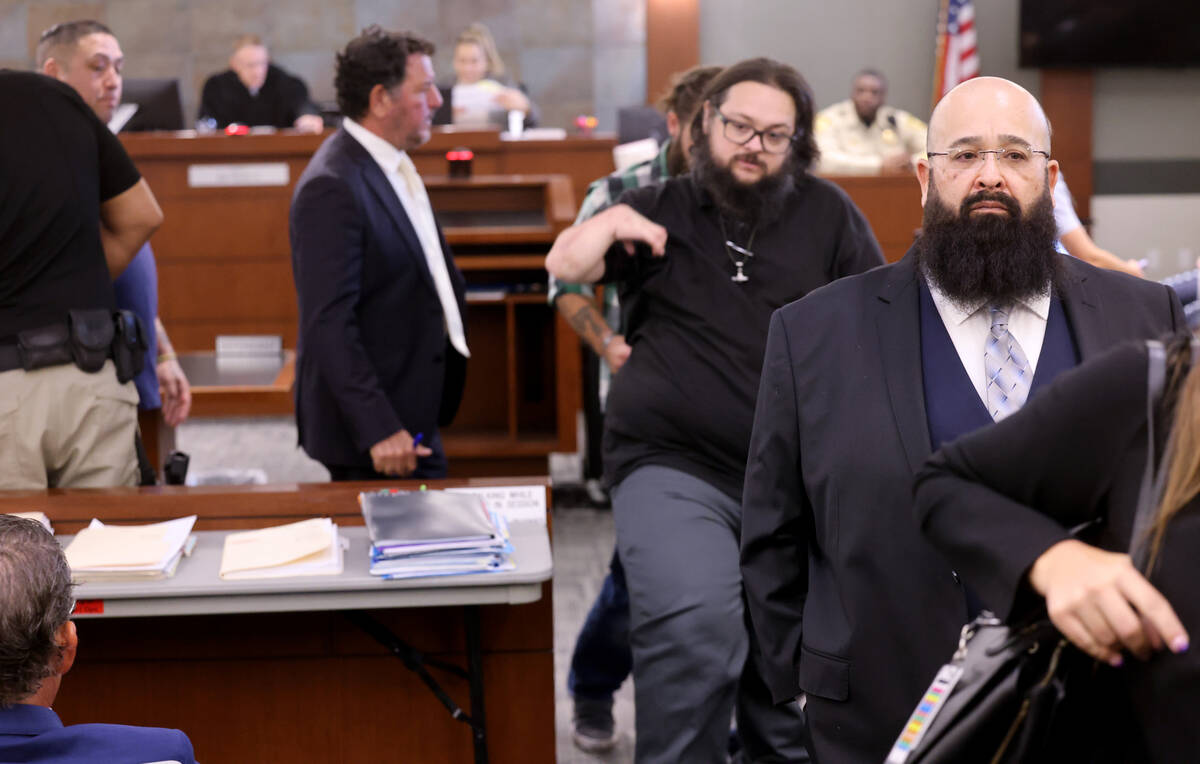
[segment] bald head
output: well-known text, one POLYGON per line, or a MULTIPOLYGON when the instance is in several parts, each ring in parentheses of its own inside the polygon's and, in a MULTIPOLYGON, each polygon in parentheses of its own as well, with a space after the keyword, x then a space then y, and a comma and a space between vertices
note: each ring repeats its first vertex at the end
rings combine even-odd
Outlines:
POLYGON ((961 306, 1021 300, 1042 292, 1056 280, 1059 258, 1053 246, 1056 233, 1051 192, 1057 177, 1058 163, 1050 157, 1050 128, 1042 108, 1028 91, 1009 81, 991 76, 967 81, 950 91, 938 104, 930 118, 927 156, 916 163, 924 211, 918 259, 923 272, 943 293, 961 306))
POLYGON ((1010 143, 1016 138, 1037 149, 1050 152, 1050 124, 1036 98, 1024 88, 1006 79, 995 77, 976 77, 958 85, 939 101, 931 115, 927 137, 927 148, 931 151, 944 151, 949 147, 971 142, 986 143, 993 147, 1010 143))

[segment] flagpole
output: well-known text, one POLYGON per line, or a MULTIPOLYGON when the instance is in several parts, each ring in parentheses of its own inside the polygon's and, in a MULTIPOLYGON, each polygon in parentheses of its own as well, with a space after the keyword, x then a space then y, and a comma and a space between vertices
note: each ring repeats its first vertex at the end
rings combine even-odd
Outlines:
POLYGON ((948 34, 948 6, 949 0, 940 0, 938 17, 936 27, 935 62, 931 110, 935 107, 940 100, 944 86, 945 68, 946 45, 948 34))

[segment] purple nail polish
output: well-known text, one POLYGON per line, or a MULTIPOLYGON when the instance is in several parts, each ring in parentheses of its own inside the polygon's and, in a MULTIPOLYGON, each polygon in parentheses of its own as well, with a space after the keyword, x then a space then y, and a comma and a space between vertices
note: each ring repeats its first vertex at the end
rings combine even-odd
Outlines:
POLYGON ((1112 667, 1120 667, 1123 663, 1123 657, 1119 655, 1112 658, 1109 662, 1112 667))
POLYGON ((1187 638, 1182 636, 1177 638, 1172 642, 1171 647, 1172 651, 1176 653, 1183 653, 1187 651, 1189 647, 1189 643, 1187 638))

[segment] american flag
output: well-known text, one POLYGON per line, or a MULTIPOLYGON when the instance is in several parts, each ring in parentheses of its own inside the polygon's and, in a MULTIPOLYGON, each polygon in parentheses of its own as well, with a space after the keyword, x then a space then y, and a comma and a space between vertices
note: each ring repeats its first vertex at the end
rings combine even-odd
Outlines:
POLYGON ((979 74, 979 61, 975 25, 975 13, 971 0, 941 0, 937 28, 937 41, 933 96, 934 104, 957 85, 979 74))

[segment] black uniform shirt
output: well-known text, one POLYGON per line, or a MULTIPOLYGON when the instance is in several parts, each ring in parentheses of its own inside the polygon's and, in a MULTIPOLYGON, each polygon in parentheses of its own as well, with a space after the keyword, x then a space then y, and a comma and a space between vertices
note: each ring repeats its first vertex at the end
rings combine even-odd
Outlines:
MULTIPOLYGON (((620 242, 606 252, 604 282, 618 281, 626 338, 633 350, 629 360, 614 377, 607 401, 604 464, 608 481, 615 484, 640 465, 655 464, 685 471, 740 499, 769 320, 773 311, 840 277, 858 273, 883 264, 882 254, 865 218, 842 191, 829 181, 808 176, 798 182, 778 220, 755 231, 751 248, 755 255, 743 266, 748 282, 732 281, 736 270, 728 252, 717 207, 688 174, 658 185, 627 191, 619 200, 667 229, 669 237, 664 258, 651 257, 644 244, 630 257, 620 242)), ((749 230, 736 231, 728 220, 724 228, 739 246, 749 246, 749 230)))
POLYGON ((267 77, 257 94, 252 95, 234 72, 230 70, 210 76, 203 87, 199 118, 214 118, 221 129, 232 123, 255 126, 292 127, 296 119, 303 114, 315 114, 319 112, 309 99, 308 89, 303 81, 272 64, 268 68, 267 77))
POLYGON ((65 321, 68 309, 115 308, 114 292, 100 240, 100 204, 131 188, 141 177, 120 143, 71 87, 39 73, 0 71, 0 204, 0 342, 9 341, 16 332, 65 321))

